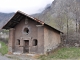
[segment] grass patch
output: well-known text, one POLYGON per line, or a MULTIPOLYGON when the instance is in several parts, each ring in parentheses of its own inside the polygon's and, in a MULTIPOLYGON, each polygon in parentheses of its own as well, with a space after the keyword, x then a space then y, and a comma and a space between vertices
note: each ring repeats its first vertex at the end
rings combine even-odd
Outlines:
POLYGON ((1 46, 0 51, 1 54, 3 55, 7 54, 8 50, 8 47, 4 42, 0 41, 1 46))
POLYGON ((80 48, 74 47, 67 48, 65 47, 63 48, 61 48, 51 54, 47 56, 42 56, 38 57, 42 60, 46 60, 55 59, 76 59, 80 58, 80 48))

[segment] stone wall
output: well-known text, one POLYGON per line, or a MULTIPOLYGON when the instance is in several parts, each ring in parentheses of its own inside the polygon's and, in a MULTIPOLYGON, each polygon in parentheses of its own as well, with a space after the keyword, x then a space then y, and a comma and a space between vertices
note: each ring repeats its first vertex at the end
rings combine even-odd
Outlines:
POLYGON ((61 41, 60 37, 60 33, 50 28, 46 27, 44 29, 44 52, 48 52, 54 50, 55 49, 60 45, 61 41))

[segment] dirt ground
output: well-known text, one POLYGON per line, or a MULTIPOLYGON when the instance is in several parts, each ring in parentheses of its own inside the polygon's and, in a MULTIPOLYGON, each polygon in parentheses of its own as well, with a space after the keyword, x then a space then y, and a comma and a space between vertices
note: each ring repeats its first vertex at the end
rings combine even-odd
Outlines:
POLYGON ((2 56, 0 53, 0 60, 11 60, 11 59, 5 56, 2 56))
POLYGON ((2 56, 0 53, 0 60, 40 60, 38 59, 34 59, 33 57, 24 55, 8 55, 2 56))
POLYGON ((10 60, 38 60, 40 59, 35 59, 34 57, 26 55, 4 55, 10 60))

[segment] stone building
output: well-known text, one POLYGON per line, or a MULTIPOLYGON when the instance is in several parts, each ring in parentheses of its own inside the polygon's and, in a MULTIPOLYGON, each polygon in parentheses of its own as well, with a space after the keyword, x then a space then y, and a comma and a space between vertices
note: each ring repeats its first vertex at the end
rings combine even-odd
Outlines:
POLYGON ((39 20, 28 15, 20 11, 16 12, 14 16, 7 22, 6 23, 2 28, 3 29, 9 29, 9 39, 8 44, 9 52, 13 53, 14 52, 26 53, 39 54, 46 54, 46 52, 56 49, 60 44, 61 42, 60 33, 62 33, 58 30, 39 20))

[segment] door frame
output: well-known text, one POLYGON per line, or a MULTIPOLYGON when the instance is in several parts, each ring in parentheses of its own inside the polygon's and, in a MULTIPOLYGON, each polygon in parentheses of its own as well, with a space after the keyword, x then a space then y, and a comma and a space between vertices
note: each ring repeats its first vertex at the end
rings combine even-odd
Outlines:
POLYGON ((31 41, 27 40, 24 40, 24 53, 29 53, 30 52, 29 43, 31 41), (28 52, 25 52, 25 42, 28 41, 28 52))

